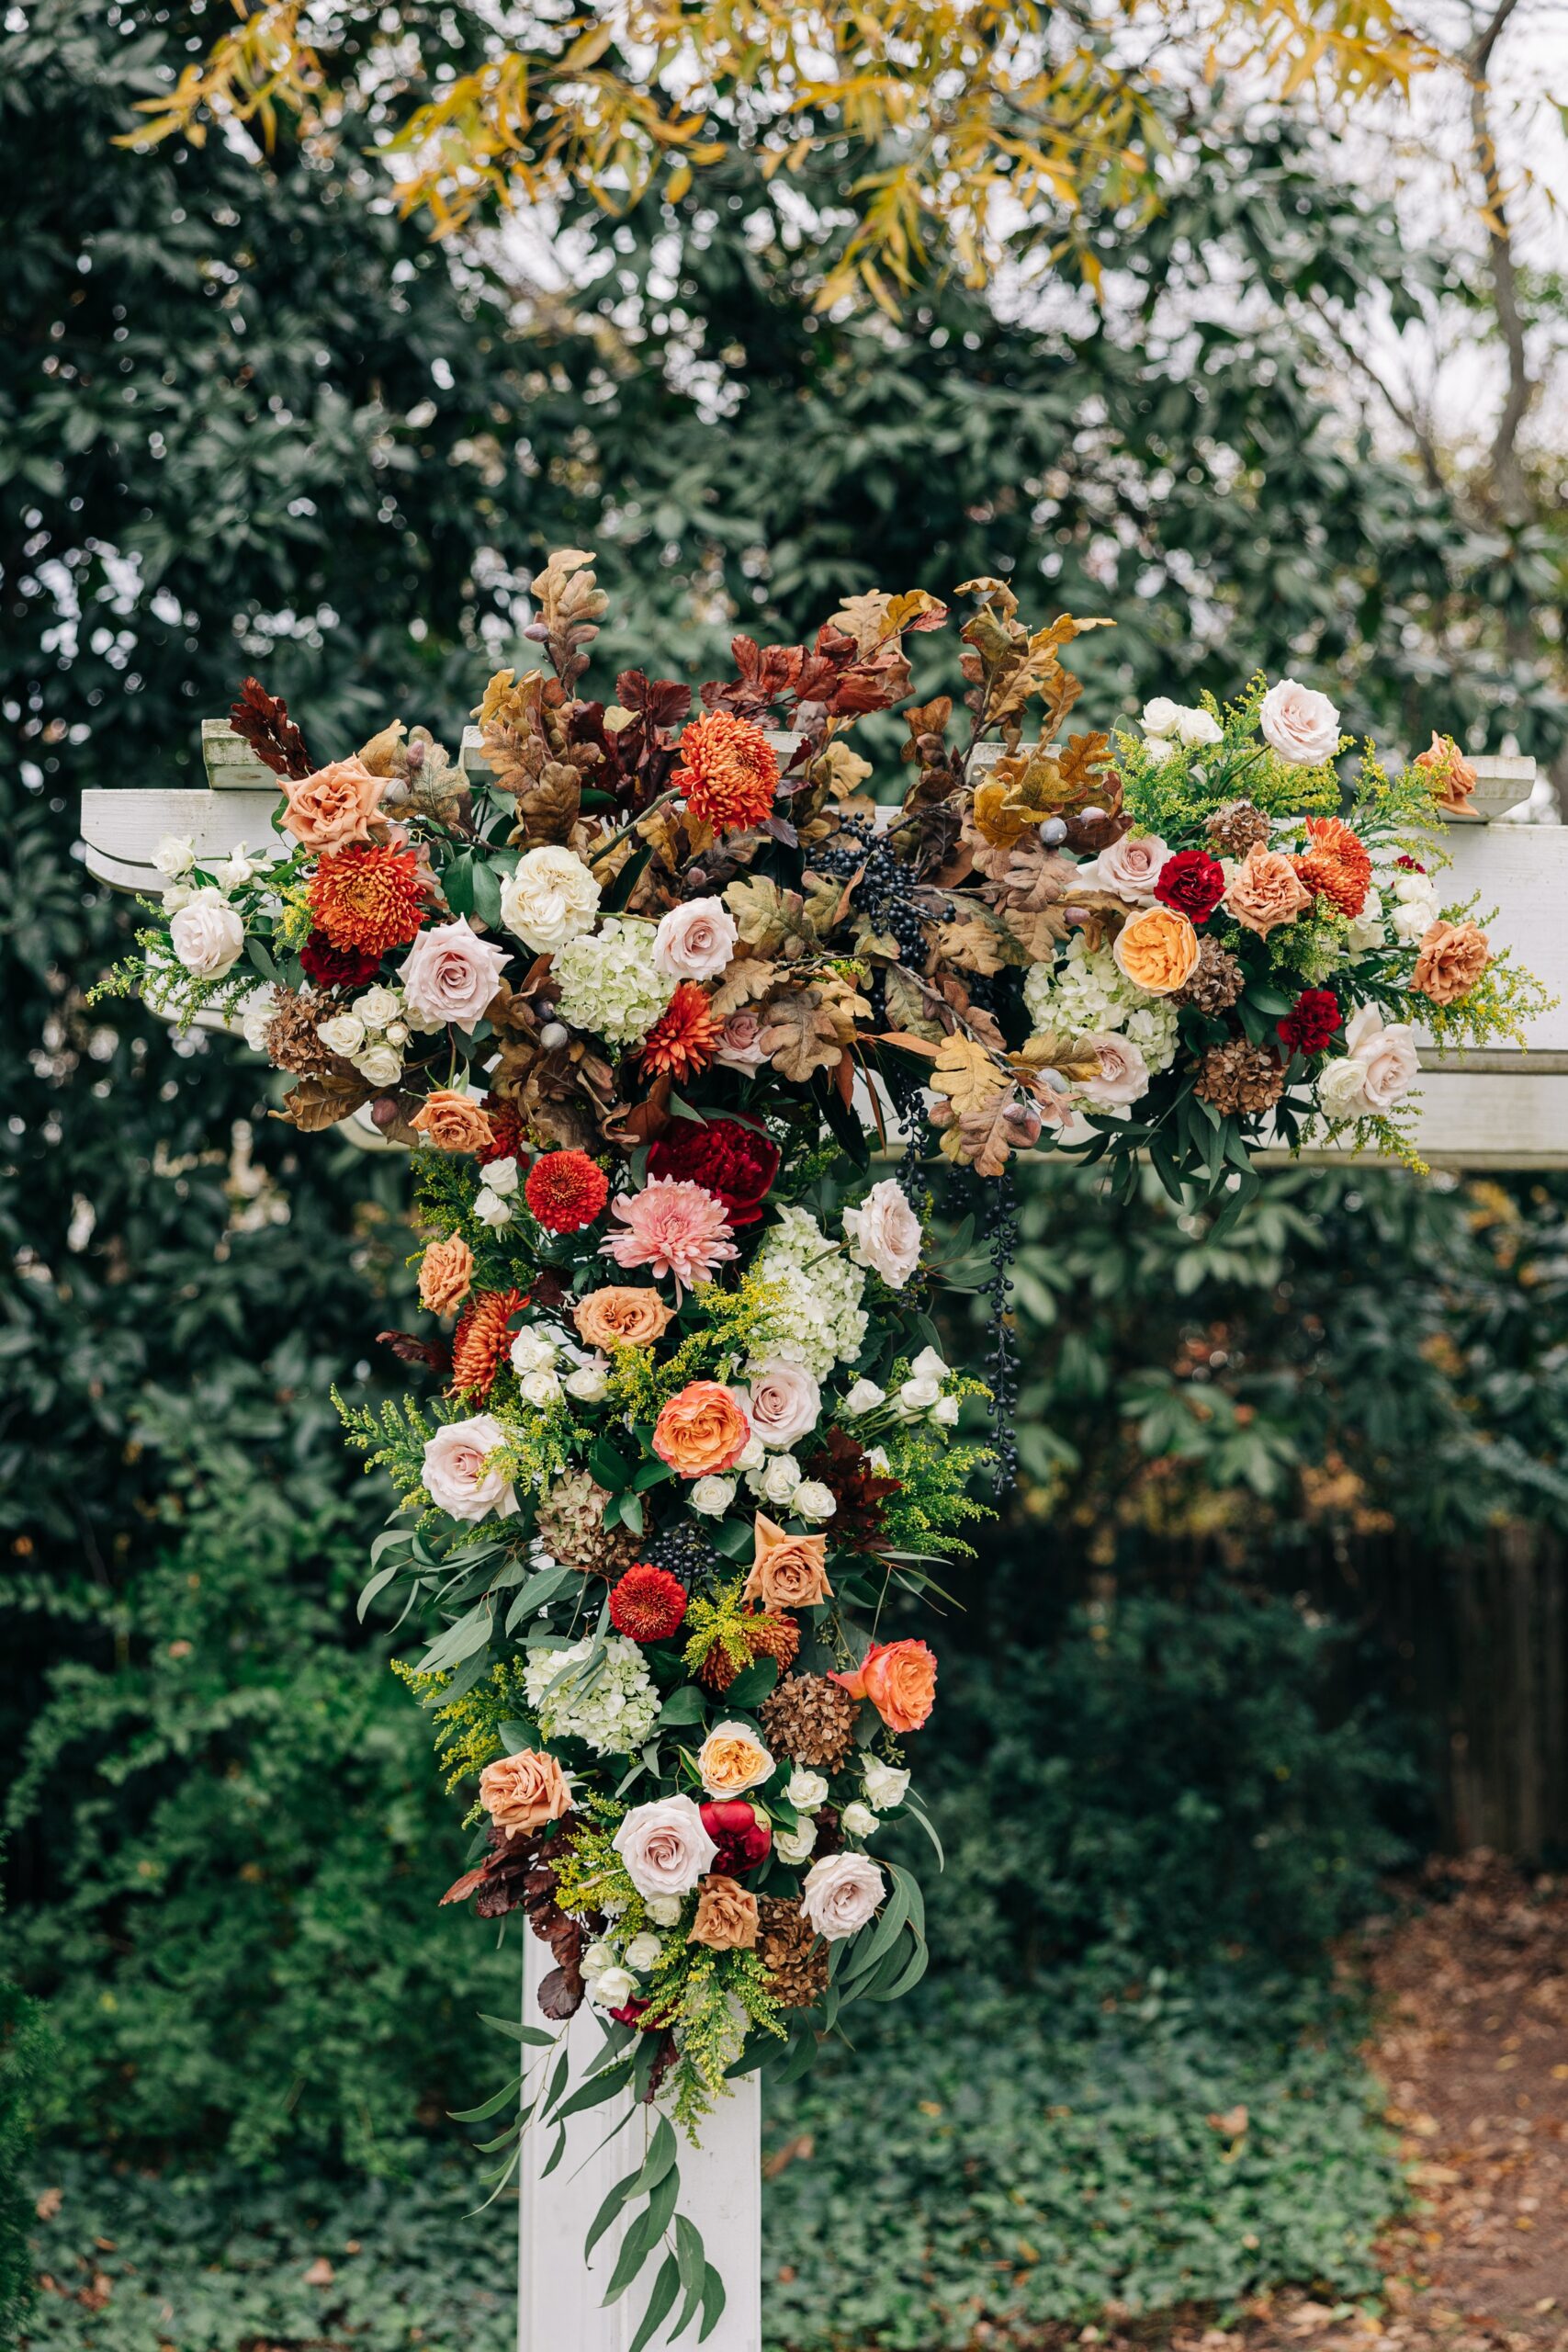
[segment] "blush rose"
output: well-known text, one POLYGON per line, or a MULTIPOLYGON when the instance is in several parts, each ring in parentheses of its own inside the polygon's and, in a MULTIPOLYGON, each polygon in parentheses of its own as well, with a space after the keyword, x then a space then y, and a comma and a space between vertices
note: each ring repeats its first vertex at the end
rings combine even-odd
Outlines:
POLYGON ((452 1024, 471 1035, 496 995, 507 961, 505 951, 474 933, 466 916, 420 932, 399 974, 408 1007, 416 1019, 437 1027, 452 1024))

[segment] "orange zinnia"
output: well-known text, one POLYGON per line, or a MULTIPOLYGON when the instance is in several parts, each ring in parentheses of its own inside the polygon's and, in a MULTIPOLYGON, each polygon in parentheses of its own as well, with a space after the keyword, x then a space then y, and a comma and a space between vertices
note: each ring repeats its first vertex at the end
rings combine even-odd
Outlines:
POLYGON ((682 1080, 698 1074, 711 1063, 720 1031, 705 991, 696 983, 687 982, 677 988, 660 1019, 649 1035, 640 1052, 640 1068, 650 1076, 665 1075, 682 1080))
POLYGON ((771 814, 779 779, 778 760, 763 730, 751 721, 717 710, 687 725, 678 743, 681 764, 671 779, 674 788, 684 795, 692 813, 721 833, 762 822, 771 814))
POLYGON ((1292 860, 1297 876, 1309 888, 1328 898, 1347 918, 1354 918, 1362 909, 1371 879, 1371 860, 1364 845, 1349 826, 1334 818, 1308 818, 1305 828, 1309 844, 1307 853, 1292 860))
POLYGON ((337 948, 356 948, 378 956, 413 939, 420 931, 426 908, 417 851, 376 844, 355 844, 321 855, 310 892, 309 906, 315 925, 337 948))

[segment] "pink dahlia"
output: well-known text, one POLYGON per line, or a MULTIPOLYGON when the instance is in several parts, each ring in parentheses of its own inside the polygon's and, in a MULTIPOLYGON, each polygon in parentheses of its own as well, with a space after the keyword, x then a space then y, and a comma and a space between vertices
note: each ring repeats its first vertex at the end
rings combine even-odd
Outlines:
POLYGON ((675 1179, 653 1177, 637 1193, 617 1197, 610 1213, 628 1229, 613 1234, 600 1247, 624 1269, 649 1266, 656 1278, 673 1277, 678 1296, 682 1287, 707 1281, 720 1264, 739 1255, 722 1204, 701 1185, 675 1179))

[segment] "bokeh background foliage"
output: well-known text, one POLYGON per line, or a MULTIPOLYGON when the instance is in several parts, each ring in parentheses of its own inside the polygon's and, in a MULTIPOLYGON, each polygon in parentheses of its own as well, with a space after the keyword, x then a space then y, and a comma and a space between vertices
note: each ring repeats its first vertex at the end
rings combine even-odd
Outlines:
MULTIPOLYGON (((171 2298, 185 2352, 294 2330, 302 2246, 337 2263, 344 2324, 390 2346, 417 2301, 432 2344, 505 2340, 505 2226, 468 2222, 445 2116, 491 2087, 472 2012, 510 2002, 516 1952, 434 1905, 461 1849, 418 1714, 387 1669, 389 1628, 353 1612, 371 1504, 342 1454, 327 1386, 375 1382, 375 1332, 403 1318, 409 1244, 401 1169, 272 1125, 258 1069, 85 993, 127 940, 130 910, 87 887, 71 851, 82 786, 195 777, 197 727, 254 667, 335 752, 394 711, 454 737, 488 667, 514 654, 521 578, 555 544, 592 546, 615 603, 605 658, 696 674, 735 626, 794 638, 849 590, 1014 571, 1032 605, 1113 614, 1085 651, 1095 716, 1292 666, 1393 741, 1508 723, 1545 760, 1563 733, 1551 629, 1562 560, 1385 452, 1319 382, 1309 304, 1381 288, 1396 311, 1455 271, 1319 161, 1300 126, 1190 124, 1169 209, 1116 250, 1125 300, 1009 321, 948 277, 902 322, 812 311, 825 256, 736 158, 701 199, 635 212, 564 288, 502 252, 452 262, 397 214, 347 128, 334 153, 111 148, 160 64, 205 34, 202 10, 42 0, 0 40, 0 524, 4 1057, 0 1760, 7 1838, 0 2086, 0 2313, 26 2274, 17 2188, 53 2181, 40 2256, 70 2290, 39 2300, 29 2341, 131 2346, 171 2298)), ((1385 1173, 1282 1176, 1222 1246, 1154 1191, 1118 1210, 1080 1176, 1031 1180, 1018 1281, 1026 1487, 946 1629, 930 1776, 946 1852, 929 2002, 771 2117, 770 2324, 782 2344, 960 2345, 976 2316, 1067 2317, 1233 2296, 1269 2278, 1361 2290, 1394 2178, 1324 1955, 1438 1818, 1438 1727, 1389 1581, 1433 1594, 1501 1521, 1562 1533, 1564 1212, 1554 1182, 1418 1187, 1385 1173)))

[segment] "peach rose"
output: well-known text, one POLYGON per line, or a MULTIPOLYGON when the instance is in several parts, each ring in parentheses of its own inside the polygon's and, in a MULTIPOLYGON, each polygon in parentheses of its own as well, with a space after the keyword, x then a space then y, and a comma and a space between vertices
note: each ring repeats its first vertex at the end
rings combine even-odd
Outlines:
POLYGON ((651 1440, 653 1451, 683 1478, 694 1479, 732 1468, 750 1438, 749 1419, 733 1391, 714 1380, 700 1380, 689 1384, 663 1406, 658 1417, 651 1440))
POLYGON ((825 1571, 827 1539, 823 1534, 799 1536, 790 1535, 760 1511, 754 1519, 755 1555, 742 1595, 745 1600, 759 1600, 771 1611, 810 1607, 833 1597, 825 1571))
POLYGON ((1433 1002, 1446 1006, 1464 995, 1477 982, 1491 957, 1486 935, 1471 921, 1456 924, 1438 919, 1423 934, 1411 982, 1412 990, 1427 995, 1433 1002))
POLYGON ((737 1797, 766 1781, 773 1774, 775 1759, 747 1724, 728 1720, 712 1727, 698 1750, 695 1763, 705 1789, 709 1797, 737 1797))
POLYGON ((280 823, 303 847, 315 850, 331 849, 370 839, 370 820, 378 808, 386 780, 371 774, 357 756, 336 762, 303 779, 281 779, 286 804, 280 823))
POLYGON ((937 1659, 928 1645, 921 1640, 907 1639, 886 1644, 873 1643, 858 1668, 850 1673, 830 1673, 829 1679, 841 1685, 853 1698, 869 1700, 887 1727, 900 1733, 919 1728, 927 1721, 934 1704, 937 1659))
POLYGON ((422 1259, 418 1279, 420 1302, 427 1310, 440 1315, 448 1312, 460 1304, 469 1289, 474 1262, 471 1248, 460 1236, 454 1235, 429 1243, 422 1259))
POLYGON ((660 1338, 673 1317, 673 1310, 667 1306, 651 1288, 630 1286, 604 1286, 586 1295, 573 1309, 573 1320, 585 1346, 605 1351, 626 1345, 649 1346, 660 1338))
POLYGON ((1150 995, 1168 995, 1183 987, 1199 961, 1200 943, 1190 920, 1179 910, 1158 903, 1131 917, 1117 934, 1113 948, 1113 958, 1125 978, 1150 995))
POLYGON ((1293 920, 1312 900, 1312 892, 1301 882, 1288 855, 1256 843, 1231 878, 1222 904, 1235 922, 1264 937, 1274 928, 1293 920))
POLYGON ((1429 749, 1416 757, 1413 764, 1428 775, 1436 806, 1450 813, 1466 813, 1471 810, 1472 795, 1478 779, 1477 770, 1463 757, 1452 737, 1440 736, 1434 730, 1429 749))
POLYGON ((479 1775, 479 1802, 498 1826, 514 1834, 526 1835, 563 1816, 570 1807, 570 1793, 558 1760, 551 1754, 525 1750, 488 1763, 479 1775))
POLYGON ((474 1152, 490 1146, 495 1139, 491 1119, 481 1105, 461 1091, 443 1089, 433 1091, 412 1122, 413 1127, 427 1137, 432 1147, 449 1153, 474 1152))
POLYGON ((697 1907, 686 1941, 718 1950, 748 1950, 758 1941, 760 1920, 758 1899, 731 1878, 713 1873, 700 1883, 697 1907))

